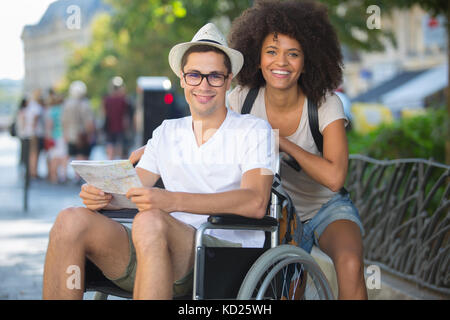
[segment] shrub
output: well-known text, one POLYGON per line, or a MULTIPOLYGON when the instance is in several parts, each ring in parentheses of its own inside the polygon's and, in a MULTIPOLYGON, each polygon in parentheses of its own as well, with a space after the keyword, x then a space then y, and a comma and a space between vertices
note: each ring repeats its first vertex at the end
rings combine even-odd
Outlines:
POLYGON ((419 115, 398 120, 390 124, 384 124, 372 132, 366 135, 362 135, 352 131, 348 132, 349 150, 350 154, 363 154, 373 158, 380 159, 419 158, 427 159, 431 158, 435 161, 445 163, 445 142, 448 134, 449 122, 446 106, 438 108, 429 108, 426 113, 419 115))

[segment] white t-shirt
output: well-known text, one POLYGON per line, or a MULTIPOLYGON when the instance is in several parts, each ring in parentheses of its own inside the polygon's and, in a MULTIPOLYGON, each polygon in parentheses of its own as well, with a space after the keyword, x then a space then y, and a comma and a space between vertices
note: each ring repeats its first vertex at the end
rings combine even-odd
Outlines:
MULTIPOLYGON (((271 127, 267 122, 250 115, 240 115, 228 109, 226 118, 217 131, 203 144, 198 147, 192 127, 192 117, 190 116, 178 119, 166 120, 153 132, 153 136, 147 143, 144 154, 138 164, 139 167, 161 176, 166 190, 176 192, 203 193, 215 193, 228 191, 240 188, 241 178, 246 171, 257 168, 269 169, 273 173, 276 156, 271 127)), ((205 232, 219 238, 242 244, 245 247, 262 247, 264 240, 264 233, 260 231, 226 230, 218 230, 214 229, 205 232)), ((203 223, 207 221, 208 216, 174 211, 171 215, 185 223, 197 228, 203 223)))
POLYGON ((44 129, 42 121, 43 111, 43 107, 37 102, 32 99, 25 108, 25 115, 23 131, 23 136, 27 138, 32 137, 44 137, 44 129), (36 117, 37 117, 36 127, 35 125, 36 117))
MULTIPOLYGON (((280 165, 280 169, 282 178, 282 186, 292 199, 296 208, 297 213, 302 221, 311 219, 323 205, 335 195, 331 190, 315 181, 303 169, 299 173, 282 161, 280 165)), ((315 144, 309 125, 307 99, 305 99, 299 125, 295 133, 286 138, 312 154, 321 155, 315 144)), ((321 133, 332 122, 339 119, 345 119, 347 125, 347 120, 345 116, 341 100, 335 94, 327 95, 325 100, 318 110, 319 124, 319 129, 321 133)), ((237 86, 230 93, 227 98, 229 107, 236 112, 240 113, 245 99, 249 90, 248 87, 237 86)), ((256 98, 251 111, 251 114, 268 121, 266 112, 264 94, 265 88, 261 87, 256 98)))

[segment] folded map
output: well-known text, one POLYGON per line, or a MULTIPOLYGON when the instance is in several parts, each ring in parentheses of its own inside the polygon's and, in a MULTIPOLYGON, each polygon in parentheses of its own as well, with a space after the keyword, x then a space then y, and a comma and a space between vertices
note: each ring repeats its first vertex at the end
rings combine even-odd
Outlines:
POLYGON ((129 160, 104 160, 100 161, 86 160, 73 160, 70 164, 78 175, 82 178, 89 184, 107 193, 111 193, 113 197, 110 203, 111 206, 121 208, 136 208, 135 204, 128 199, 125 195, 130 188, 138 187, 142 187, 142 183, 137 175, 136 171, 132 164, 129 160))

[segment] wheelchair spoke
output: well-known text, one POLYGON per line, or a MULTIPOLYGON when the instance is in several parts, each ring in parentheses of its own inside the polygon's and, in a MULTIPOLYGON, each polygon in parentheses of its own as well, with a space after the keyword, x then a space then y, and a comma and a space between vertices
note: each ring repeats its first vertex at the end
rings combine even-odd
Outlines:
MULTIPOLYGON (((295 269, 294 277, 295 279, 293 290, 293 292, 291 298, 293 300, 295 299, 295 295, 297 291, 300 280, 301 282, 302 270, 298 271, 297 266, 296 264, 295 269)), ((301 266, 300 267, 301 269, 301 266)))
POLYGON ((266 299, 299 300, 322 299, 333 299, 333 295, 326 279, 316 262, 303 250, 299 248, 291 246, 281 246, 270 250, 263 255, 252 267, 249 271, 238 295, 238 299, 266 299))

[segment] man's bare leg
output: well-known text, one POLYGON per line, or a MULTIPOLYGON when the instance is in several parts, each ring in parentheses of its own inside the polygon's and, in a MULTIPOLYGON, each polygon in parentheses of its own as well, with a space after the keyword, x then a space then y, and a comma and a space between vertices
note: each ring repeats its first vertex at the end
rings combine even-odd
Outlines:
POLYGON ((48 248, 44 267, 43 294, 43 299, 82 299, 84 290, 84 268, 86 255, 94 263, 107 275, 112 278, 120 276, 124 271, 127 265, 130 253, 127 232, 119 223, 82 207, 66 209, 60 212, 50 232, 48 248), (73 275, 76 268, 80 271, 80 288, 74 287, 77 282, 71 283, 69 278, 73 275))
POLYGON ((194 262, 194 245, 195 229, 175 219, 168 214, 159 210, 152 210, 150 211, 140 212, 136 217, 133 223, 133 241, 136 249, 137 261, 137 267, 133 299, 172 299, 172 292, 173 282, 183 277, 186 273, 190 271, 194 262))

